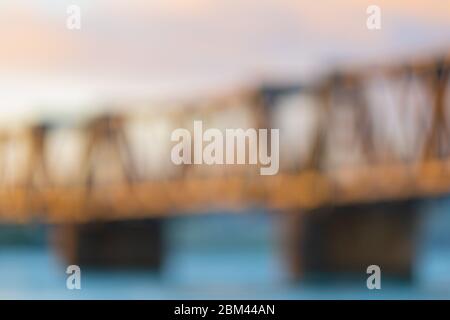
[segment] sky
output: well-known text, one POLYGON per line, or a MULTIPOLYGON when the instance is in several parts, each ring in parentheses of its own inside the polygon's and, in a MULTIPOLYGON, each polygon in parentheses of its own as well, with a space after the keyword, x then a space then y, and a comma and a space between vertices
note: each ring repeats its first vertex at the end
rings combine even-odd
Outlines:
POLYGON ((120 96, 152 96, 161 97, 189 95, 194 92, 207 92, 268 78, 290 78, 307 79, 337 63, 358 61, 389 60, 396 56, 405 56, 438 51, 450 47, 450 0, 226 0, 32 0, 5 0, 0 3, 0 112, 6 114, 39 112, 58 104, 58 108, 74 109, 98 100, 116 99, 120 96), (366 27, 366 8, 372 4, 379 5, 382 11, 382 30, 370 32, 366 27), (71 3, 81 7, 81 30, 71 31, 66 28, 67 8, 71 3))

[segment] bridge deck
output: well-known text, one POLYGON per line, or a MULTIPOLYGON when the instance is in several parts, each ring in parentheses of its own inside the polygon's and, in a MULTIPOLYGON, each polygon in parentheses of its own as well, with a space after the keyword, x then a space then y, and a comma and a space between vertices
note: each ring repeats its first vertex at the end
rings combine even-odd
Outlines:
POLYGON ((363 168, 340 169, 328 175, 314 171, 304 171, 298 174, 280 174, 276 176, 253 176, 207 177, 146 182, 129 185, 120 184, 94 187, 90 189, 77 187, 62 187, 31 189, 27 188, 0 189, 0 219, 4 221, 25 223, 34 220, 45 222, 80 222, 105 219, 109 220, 201 213, 225 209, 234 212, 253 206, 264 206, 268 208, 287 212, 291 210, 313 209, 328 206, 337 206, 349 204, 414 199, 447 195, 450 191, 450 161, 429 161, 420 165, 373 165, 363 168))

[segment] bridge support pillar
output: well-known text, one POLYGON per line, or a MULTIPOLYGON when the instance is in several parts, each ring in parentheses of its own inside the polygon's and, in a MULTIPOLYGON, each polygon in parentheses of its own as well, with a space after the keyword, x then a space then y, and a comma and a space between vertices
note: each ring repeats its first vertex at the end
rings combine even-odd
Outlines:
POLYGON ((381 269, 383 276, 390 276, 411 281, 413 265, 416 251, 415 241, 418 218, 416 202, 409 202, 367 204, 314 210, 309 212, 295 213, 288 215, 286 229, 289 266, 294 279, 312 279, 321 275, 336 276, 367 277, 366 270, 369 265, 378 265, 381 269))
POLYGON ((83 224, 71 225, 61 225, 55 226, 53 239, 53 243, 67 264, 75 264, 81 267, 110 268, 147 268, 156 270, 160 269, 162 262, 164 253, 163 234, 163 219, 145 219, 143 220, 135 220, 100 222, 91 222, 83 224))

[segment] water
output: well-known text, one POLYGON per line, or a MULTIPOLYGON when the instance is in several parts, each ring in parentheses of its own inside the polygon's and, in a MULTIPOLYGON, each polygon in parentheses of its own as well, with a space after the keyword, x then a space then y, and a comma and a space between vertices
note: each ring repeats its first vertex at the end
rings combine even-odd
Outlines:
POLYGON ((450 299, 450 235, 447 231, 450 227, 450 200, 445 199, 426 203, 420 209, 424 212, 421 235, 422 239, 415 272, 415 281, 411 284, 382 279, 382 290, 368 290, 364 281, 323 281, 319 283, 292 283, 288 281, 286 268, 281 258, 276 234, 277 230, 277 216, 261 213, 245 215, 210 215, 172 219, 167 222, 166 232, 169 251, 163 270, 160 274, 141 271, 104 271, 82 270, 82 290, 67 290, 65 268, 44 241, 36 241, 37 245, 7 245, 0 248, 0 299, 226 299, 418 299, 450 299))

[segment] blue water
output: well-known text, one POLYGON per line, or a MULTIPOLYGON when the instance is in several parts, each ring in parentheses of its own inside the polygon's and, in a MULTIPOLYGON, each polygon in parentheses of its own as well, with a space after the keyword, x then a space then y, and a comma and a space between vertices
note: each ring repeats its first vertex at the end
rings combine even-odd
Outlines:
POLYGON ((65 267, 54 253, 45 243, 38 245, 3 246, 0 250, 0 299, 211 299, 450 299, 450 200, 437 200, 422 204, 423 217, 420 235, 421 244, 415 265, 414 280, 411 284, 382 279, 382 290, 367 290, 365 281, 322 281, 318 283, 293 283, 288 280, 286 267, 283 263, 277 234, 279 230, 277 216, 261 213, 242 215, 223 214, 178 218, 167 221, 166 228, 167 241, 169 250, 162 273, 127 271, 102 271, 82 270, 82 290, 66 290, 65 267))

